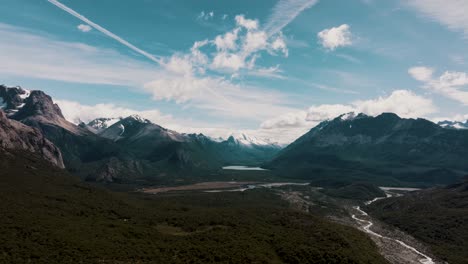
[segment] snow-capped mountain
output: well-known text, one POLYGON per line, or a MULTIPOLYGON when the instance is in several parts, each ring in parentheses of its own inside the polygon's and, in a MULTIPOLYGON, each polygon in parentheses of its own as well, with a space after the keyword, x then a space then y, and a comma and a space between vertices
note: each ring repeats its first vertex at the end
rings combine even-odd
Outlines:
POLYGON ((184 136, 176 132, 162 127, 158 125, 153 123, 149 120, 142 117, 138 115, 132 115, 126 118, 122 118, 105 129, 100 133, 101 136, 116 141, 125 138, 134 140, 144 138, 150 136, 157 136, 158 139, 165 138, 169 140, 178 141, 183 141, 185 140, 184 136))
POLYGON ((122 119, 122 118, 118 117, 120 118, 98 118, 91 121, 87 124, 86 123, 86 127, 96 133, 99 133, 103 131, 122 119))
POLYGON ((228 138, 227 140, 233 140, 237 143, 241 145, 248 146, 270 146, 279 147, 279 144, 268 139, 262 139, 242 133, 232 133, 228 138))
POLYGON ((25 100, 31 95, 31 91, 24 89, 20 87, 7 87, 3 85, 0 85, 0 109, 4 111, 8 116, 12 116, 25 106, 25 100))
POLYGON ((441 121, 437 123, 440 126, 445 128, 458 129, 468 129, 468 120, 464 122, 456 121, 452 121, 444 120, 446 121, 441 121))

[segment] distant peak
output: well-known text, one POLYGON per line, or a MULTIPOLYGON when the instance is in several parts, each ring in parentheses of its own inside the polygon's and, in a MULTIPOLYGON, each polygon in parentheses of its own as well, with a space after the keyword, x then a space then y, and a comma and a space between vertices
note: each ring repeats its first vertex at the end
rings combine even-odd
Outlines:
POLYGON ((455 129, 468 129, 468 120, 465 122, 459 121, 455 121, 445 120, 437 123, 440 126, 444 128, 455 129))
POLYGON ((136 114, 132 115, 131 114, 128 118, 127 116, 127 119, 134 120, 141 123, 151 123, 151 121, 140 116, 136 114))
POLYGON ((366 114, 353 112, 348 112, 350 113, 346 113, 339 116, 338 116, 337 120, 338 119, 342 121, 351 121, 357 119, 368 117, 366 114))
POLYGON ((342 120, 345 121, 352 120, 356 117, 356 113, 354 112, 348 112, 350 113, 343 114, 340 116, 338 117, 342 120))
POLYGON ((382 113, 376 117, 384 118, 399 119, 401 119, 397 114, 389 112, 386 112, 382 113))
POLYGON ((234 141, 240 144, 248 146, 256 145, 258 146, 277 145, 279 144, 268 139, 262 139, 252 136, 247 135, 246 133, 240 132, 238 133, 233 133, 228 137, 228 141, 234 141))

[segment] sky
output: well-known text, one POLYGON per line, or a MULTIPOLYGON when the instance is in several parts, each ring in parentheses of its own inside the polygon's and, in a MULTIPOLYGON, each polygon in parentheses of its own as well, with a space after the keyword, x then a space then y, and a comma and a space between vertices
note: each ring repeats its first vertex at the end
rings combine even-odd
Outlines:
POLYGON ((0 0, 2 4, 0 11, 0 60, 0 83, 45 91, 59 104, 66 118, 72 122, 86 122, 99 117, 116 117, 137 114, 165 127, 184 133, 203 133, 216 137, 238 132, 283 143, 289 143, 322 121, 350 112, 360 112, 374 116, 384 112, 393 112, 405 118, 424 118, 436 121, 446 119, 460 121, 468 118, 468 2, 463 0, 300 0, 184 0, 0 0))

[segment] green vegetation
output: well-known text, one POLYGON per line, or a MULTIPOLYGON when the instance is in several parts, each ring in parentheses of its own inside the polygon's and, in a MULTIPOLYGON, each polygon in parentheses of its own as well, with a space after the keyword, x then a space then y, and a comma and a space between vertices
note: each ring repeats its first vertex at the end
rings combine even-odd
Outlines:
POLYGON ((258 190, 242 193, 186 193, 182 196, 171 193, 153 196, 138 194, 115 193, 84 184, 64 171, 55 168, 27 153, 4 154, 0 152, 0 208, 2 215, 0 223, 0 263, 208 263, 212 262, 229 263, 387 263, 378 253, 376 247, 365 234, 355 229, 330 222, 318 217, 288 209, 288 205, 270 190, 258 190))
POLYGON ((457 264, 468 263, 468 182, 457 184, 442 188, 410 193, 402 197, 387 199, 374 203, 366 209, 373 216, 377 217, 387 223, 391 224, 408 233, 430 246, 433 253, 442 259, 452 264, 457 264))
POLYGON ((371 200, 377 197, 385 197, 385 192, 378 187, 374 185, 367 183, 354 183, 351 184, 334 188, 323 189, 322 192, 330 196, 338 198, 357 200, 366 201, 371 200))

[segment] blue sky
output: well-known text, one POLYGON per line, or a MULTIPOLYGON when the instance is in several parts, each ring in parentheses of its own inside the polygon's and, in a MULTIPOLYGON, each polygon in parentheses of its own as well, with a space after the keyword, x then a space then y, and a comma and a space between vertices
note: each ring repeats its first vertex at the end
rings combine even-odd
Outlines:
POLYGON ((0 33, 4 37, 0 47, 0 81, 8 85, 20 85, 26 88, 43 90, 53 96, 71 122, 88 121, 97 117, 123 116, 137 113, 157 123, 182 132, 201 132, 215 136, 222 136, 239 130, 260 137, 268 137, 281 142, 289 142, 321 121, 349 111, 363 112, 373 116, 383 112, 394 112, 404 117, 423 117, 431 119, 468 119, 468 14, 468 3, 455 0, 321 0, 280 0, 232 1, 210 0, 185 1, 177 0, 134 0, 130 1, 96 0, 3 0, 0 12, 0 33))

